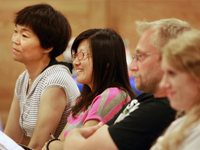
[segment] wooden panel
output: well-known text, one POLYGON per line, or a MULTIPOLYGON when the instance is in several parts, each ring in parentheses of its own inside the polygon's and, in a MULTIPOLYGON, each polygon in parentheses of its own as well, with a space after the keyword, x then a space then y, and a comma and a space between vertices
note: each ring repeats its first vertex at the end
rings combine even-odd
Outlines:
POLYGON ((109 1, 108 4, 108 23, 108 27, 112 28, 119 32, 123 37, 124 38, 129 40, 131 50, 135 50, 134 49, 138 40, 138 38, 137 34, 135 30, 135 21, 138 20, 143 20, 152 21, 165 18, 176 18, 187 21, 194 27, 199 29, 200 28, 199 23, 200 11, 199 6, 200 8, 200 1, 180 0, 146 0, 132 0, 134 1, 128 0, 123 1, 121 0, 116 0, 114 1, 109 1))

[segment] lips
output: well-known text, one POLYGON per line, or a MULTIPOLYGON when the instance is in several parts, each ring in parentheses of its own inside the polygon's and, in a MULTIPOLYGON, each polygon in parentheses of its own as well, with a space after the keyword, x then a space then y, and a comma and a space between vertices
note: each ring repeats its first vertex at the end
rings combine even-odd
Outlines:
POLYGON ((134 72, 132 74, 133 78, 138 78, 140 76, 134 72))
POLYGON ((16 53, 17 52, 21 52, 15 48, 13 48, 13 52, 16 53))
POLYGON ((167 97, 170 98, 174 96, 175 94, 175 92, 167 92, 167 97))
POLYGON ((83 73, 83 70, 77 69, 76 68, 76 73, 77 75, 81 73, 82 71, 83 73))

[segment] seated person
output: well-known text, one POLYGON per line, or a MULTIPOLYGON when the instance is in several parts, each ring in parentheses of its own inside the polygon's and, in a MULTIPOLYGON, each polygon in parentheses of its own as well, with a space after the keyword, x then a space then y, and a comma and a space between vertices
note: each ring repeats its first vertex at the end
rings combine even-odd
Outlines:
POLYGON ((160 50, 169 40, 186 31, 191 29, 189 24, 180 20, 171 18, 173 19, 164 19, 152 22, 136 21, 137 29, 141 36, 135 50, 135 54, 131 63, 130 68, 135 79, 135 85, 137 89, 144 92, 144 93, 134 98, 119 111, 112 120, 111 120, 104 125, 98 125, 93 127, 82 129, 72 129, 67 135, 65 140, 64 149, 83 150, 102 150, 149 150, 152 144, 175 118, 176 111, 170 107, 168 99, 166 98, 167 94, 165 89, 159 88, 159 84, 162 78, 163 72, 161 69, 161 61, 160 50))
POLYGON ((196 150, 200 148, 200 86, 200 31, 193 30, 183 33, 185 34, 181 35, 176 39, 171 40, 162 50, 162 67, 164 74, 161 83, 161 87, 167 89, 167 94, 171 107, 178 111, 184 111, 185 115, 179 118, 172 123, 169 127, 164 135, 158 138, 157 142, 155 144, 150 150, 175 150, 196 150))
POLYGON ((49 5, 45 4, 38 4, 25 7, 17 13, 14 21, 15 25, 14 33, 12 37, 13 55, 13 59, 24 64, 27 69, 18 77, 15 88, 15 92, 4 133, 18 143, 21 143, 25 134, 29 138, 29 142, 28 146, 36 150, 41 148, 50 138, 49 133, 53 133, 55 137, 58 137, 65 125, 72 106, 76 104, 76 99, 80 93, 78 88, 72 77, 67 63, 57 62, 55 58, 64 52, 71 36, 71 29, 67 20, 64 16, 49 5), (59 40, 64 39, 66 40, 59 40))
POLYGON ((65 128, 59 138, 62 141, 56 140, 50 140, 42 149, 56 150, 63 149, 64 139, 64 131, 66 136, 71 129, 75 128, 88 127, 96 125, 100 122, 106 123, 108 121, 121 109, 123 105, 130 101, 130 99, 137 95, 132 90, 130 85, 126 60, 125 46, 124 45, 122 39, 119 34, 114 31, 110 29, 90 29, 83 32, 76 37, 72 46, 72 56, 73 64, 77 72, 76 82, 84 84, 83 88, 76 104, 72 109, 70 116, 68 118, 68 122, 65 128))

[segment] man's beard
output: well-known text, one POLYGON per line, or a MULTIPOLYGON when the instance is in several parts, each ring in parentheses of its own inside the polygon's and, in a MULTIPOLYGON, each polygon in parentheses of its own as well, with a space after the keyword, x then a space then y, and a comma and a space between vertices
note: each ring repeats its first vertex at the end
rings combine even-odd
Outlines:
POLYGON ((137 85, 137 81, 135 84, 136 89, 145 93, 155 93, 158 89, 159 83, 161 79, 157 77, 150 80, 151 79, 148 79, 144 81, 143 81, 141 77, 137 77, 139 78, 137 79, 139 83, 137 85))

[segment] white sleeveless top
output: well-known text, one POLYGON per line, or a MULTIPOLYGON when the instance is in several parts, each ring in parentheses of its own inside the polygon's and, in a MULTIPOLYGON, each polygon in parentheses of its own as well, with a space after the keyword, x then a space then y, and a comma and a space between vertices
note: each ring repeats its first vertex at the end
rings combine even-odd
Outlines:
POLYGON ((32 137, 33 132, 37 121, 40 102, 41 97, 45 90, 53 86, 58 86, 64 89, 67 99, 67 104, 59 124, 55 132, 55 137, 57 138, 62 131, 67 122, 67 118, 71 110, 72 106, 74 106, 76 102, 76 99, 80 94, 79 90, 75 82, 71 76, 71 74, 69 70, 66 66, 58 64, 49 67, 42 72, 34 81, 27 94, 29 75, 27 70, 22 73, 19 77, 16 83, 15 90, 15 94, 20 103, 20 110, 21 112, 19 122, 20 125, 23 130, 28 137, 32 137))

